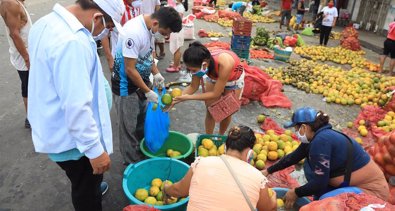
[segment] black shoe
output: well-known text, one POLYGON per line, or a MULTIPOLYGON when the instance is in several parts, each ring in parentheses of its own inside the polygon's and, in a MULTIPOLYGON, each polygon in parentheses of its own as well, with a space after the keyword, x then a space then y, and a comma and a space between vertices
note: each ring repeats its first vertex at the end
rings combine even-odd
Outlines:
POLYGON ((30 129, 31 129, 31 126, 29 121, 26 117, 25 122, 25 128, 30 129))
POLYGON ((105 195, 106 192, 108 191, 109 187, 107 182, 101 182, 100 188, 101 190, 102 196, 105 195))

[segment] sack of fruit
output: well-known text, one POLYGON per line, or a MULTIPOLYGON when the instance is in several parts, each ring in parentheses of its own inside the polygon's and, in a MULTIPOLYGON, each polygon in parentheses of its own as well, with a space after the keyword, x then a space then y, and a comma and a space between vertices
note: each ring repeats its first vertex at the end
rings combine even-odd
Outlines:
POLYGON ((351 26, 352 27, 346 27, 342 32, 342 38, 345 39, 349 37, 353 37, 358 38, 359 35, 358 32, 355 28, 351 26))
POLYGON ((376 144, 373 145, 368 151, 368 152, 373 158, 373 159, 379 166, 383 171, 387 179, 391 176, 395 176, 395 160, 393 159, 395 156, 395 132, 391 132, 390 134, 380 137, 376 144))
POLYGON ((395 206, 390 204, 385 201, 374 196, 363 193, 358 194, 354 193, 344 193, 333 197, 326 198, 322 200, 314 201, 300 208, 300 211, 348 211, 355 210, 368 211, 373 210, 388 211, 395 210, 395 206))
POLYGON ((358 38, 351 36, 341 40, 341 46, 344 48, 354 51, 360 51, 361 49, 360 43, 358 39, 358 38))
POLYGON ((219 17, 222 18, 228 18, 232 20, 236 18, 237 18, 241 17, 239 13, 230 11, 223 10, 219 10, 218 13, 219 17))
POLYGON ((153 207, 146 205, 130 205, 128 206, 123 208, 123 211, 161 211, 153 207))
POLYGON ((163 145, 165 141, 169 136, 170 122, 170 117, 168 112, 164 112, 163 109, 170 104, 172 99, 171 95, 167 94, 165 88, 160 92, 156 86, 153 91, 157 93, 162 98, 158 100, 158 103, 149 102, 148 104, 144 128, 144 136, 145 140, 144 142, 146 146, 150 151, 154 153, 158 151, 163 145))

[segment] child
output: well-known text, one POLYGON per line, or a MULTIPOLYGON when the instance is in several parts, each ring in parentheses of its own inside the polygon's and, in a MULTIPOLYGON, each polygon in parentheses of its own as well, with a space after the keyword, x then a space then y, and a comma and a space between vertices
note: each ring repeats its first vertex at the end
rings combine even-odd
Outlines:
MULTIPOLYGON (((184 44, 184 33, 182 29, 180 32, 176 33, 171 33, 170 36, 170 42, 169 47, 170 51, 174 56, 174 62, 165 70, 168 72, 176 72, 180 71, 181 67, 180 63, 181 57, 181 49, 180 49, 184 44)), ((175 10, 180 14, 181 18, 182 18, 185 12, 185 9, 182 0, 177 0, 175 10)))

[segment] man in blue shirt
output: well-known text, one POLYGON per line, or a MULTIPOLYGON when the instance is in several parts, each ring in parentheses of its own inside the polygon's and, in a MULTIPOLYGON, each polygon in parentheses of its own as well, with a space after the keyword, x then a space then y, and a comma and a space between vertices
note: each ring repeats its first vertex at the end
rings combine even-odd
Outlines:
POLYGON ((105 90, 105 79, 97 52, 95 40, 99 40, 105 36, 112 27, 118 26, 125 9, 122 0, 77 0, 76 3, 66 8, 58 4, 54 5, 53 12, 38 20, 31 29, 29 36, 30 73, 29 82, 28 117, 32 126, 32 138, 36 152, 45 153, 63 169, 71 182, 72 188, 72 200, 74 208, 79 211, 102 210, 101 202, 102 194, 100 186, 103 178, 103 173, 109 169, 111 161, 109 155, 113 151, 111 123, 105 90))
POLYGON ((229 3, 229 8, 233 9, 232 10, 232 11, 237 12, 242 16, 243 16, 243 14, 246 8, 247 4, 247 2, 244 2, 240 1, 238 2, 234 2, 230 4, 229 3))

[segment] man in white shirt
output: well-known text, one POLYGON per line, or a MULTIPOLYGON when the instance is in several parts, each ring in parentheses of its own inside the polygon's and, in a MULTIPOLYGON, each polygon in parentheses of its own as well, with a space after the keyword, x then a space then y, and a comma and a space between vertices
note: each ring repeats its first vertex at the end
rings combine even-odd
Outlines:
POLYGON ((141 15, 127 22, 123 27, 124 33, 120 35, 117 47, 115 58, 114 70, 112 74, 112 89, 114 96, 114 103, 117 111, 119 131, 120 146, 120 150, 124 160, 124 164, 134 163, 143 159, 144 157, 139 148, 140 141, 144 136, 144 125, 147 105, 147 101, 154 102, 158 102, 158 96, 152 89, 149 77, 151 73, 154 75, 154 83, 159 85, 164 83, 164 79, 155 64, 152 57, 154 33, 159 33, 167 37, 172 32, 179 32, 182 28, 182 21, 180 16, 174 8, 167 7, 163 7, 151 15, 141 15))
MULTIPOLYGON (((6 27, 7 37, 9 43, 9 47, 10 59, 12 64, 17 71, 21 81, 21 89, 23 100, 25 106, 25 110, 27 113, 28 81, 30 64, 28 52, 27 48, 28 42, 27 43, 28 35, 32 22, 30 16, 23 4, 24 0, 0 0, 0 13, 5 22, 6 27)), ((30 128, 30 124, 27 118, 25 120, 25 128, 30 128)))
POLYGON ((77 0, 75 4, 66 7, 56 4, 51 13, 41 18, 32 26, 29 36, 29 52, 31 61, 29 81, 28 117, 31 122, 33 142, 36 152, 45 153, 64 170, 71 183, 71 193, 73 205, 76 211, 102 211, 102 195, 109 187, 103 182, 103 173, 109 170, 111 162, 109 155, 113 150, 111 121, 106 97, 103 72, 95 41, 103 38, 114 25, 120 30, 120 21, 125 9, 122 0, 77 0))

